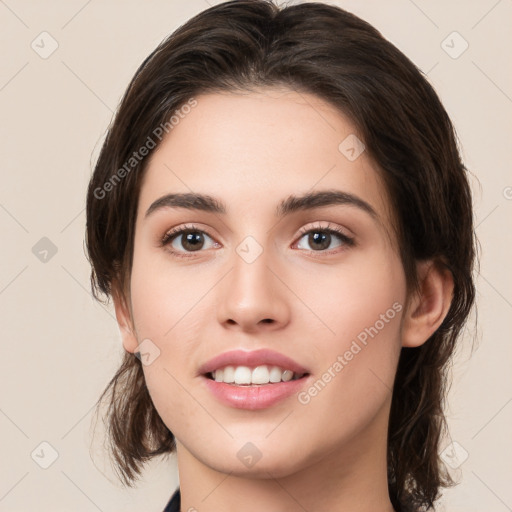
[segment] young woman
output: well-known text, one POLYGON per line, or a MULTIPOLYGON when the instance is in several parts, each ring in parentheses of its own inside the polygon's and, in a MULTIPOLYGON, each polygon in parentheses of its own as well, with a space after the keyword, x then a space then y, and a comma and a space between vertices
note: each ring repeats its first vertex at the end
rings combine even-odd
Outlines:
POLYGON ((443 412, 447 364, 474 301, 473 265, 475 248, 471 194, 452 125, 436 93, 413 63, 366 22, 337 7, 316 2, 280 7, 263 0, 225 2, 200 13, 173 33, 142 63, 126 92, 108 133, 91 180, 87 198, 87 244, 95 296, 112 296, 125 350, 123 363, 99 400, 109 397, 108 427, 114 460, 124 482, 131 486, 148 458, 176 451, 180 483, 166 511, 336 511, 381 512, 432 509, 443 486, 451 484, 438 455, 445 420, 443 412))

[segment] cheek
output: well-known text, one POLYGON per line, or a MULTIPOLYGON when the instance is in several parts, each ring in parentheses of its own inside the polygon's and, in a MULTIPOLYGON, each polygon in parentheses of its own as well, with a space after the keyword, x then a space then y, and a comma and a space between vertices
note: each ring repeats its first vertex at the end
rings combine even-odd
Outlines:
POLYGON ((167 257, 160 248, 156 253, 154 249, 144 248, 135 251, 131 279, 131 295, 136 327, 139 337, 153 337, 161 340, 173 337, 175 333, 192 326, 200 311, 204 306, 203 298, 207 290, 204 285, 204 281, 197 278, 192 266, 179 267, 170 265, 167 257))
POLYGON ((336 437, 339 427, 338 421, 331 421, 335 418, 344 423, 344 432, 355 432, 365 424, 369 424, 385 403, 390 400, 396 368, 401 348, 400 327, 406 293, 405 278, 401 262, 395 256, 371 257, 346 272, 340 272, 339 277, 325 282, 323 299, 318 294, 318 302, 322 301, 322 307, 318 309, 323 320, 332 332, 319 343, 312 345, 319 372, 311 386, 297 397, 303 406, 304 418, 313 417, 325 426, 326 432, 333 428, 329 435, 336 437))
POLYGON ((141 249, 135 252, 131 277, 131 299, 138 341, 150 340, 151 351, 156 355, 150 364, 143 365, 146 384, 154 404, 162 419, 172 418, 177 433, 187 429, 194 421, 194 408, 190 406, 190 395, 183 389, 188 387, 194 369, 190 363, 194 358, 197 347, 194 340, 201 339, 201 333, 205 330, 204 319, 211 317, 211 311, 206 312, 207 301, 205 295, 209 288, 203 278, 198 278, 192 267, 170 269, 169 263, 162 257, 157 258, 141 249))
POLYGON ((184 371, 192 372, 190 365, 186 366, 183 362, 191 362, 194 354, 196 340, 201 339, 200 333, 204 331, 204 322, 208 315, 206 311, 207 301, 203 299, 206 292, 204 281, 194 286, 193 277, 180 272, 170 273, 159 272, 153 267, 138 273, 134 271, 132 281, 132 304, 138 340, 149 339, 156 345, 159 356, 152 365, 147 365, 146 372, 148 376, 152 373, 164 369, 178 377, 186 375, 184 371))
POLYGON ((368 330, 373 331, 375 326, 383 339, 392 341, 399 338, 398 329, 406 295, 405 275, 400 261, 390 250, 388 254, 376 251, 367 255, 357 257, 336 269, 328 268, 303 279, 303 299, 328 329, 321 346, 323 354, 326 348, 343 349, 358 337, 363 343, 368 330))

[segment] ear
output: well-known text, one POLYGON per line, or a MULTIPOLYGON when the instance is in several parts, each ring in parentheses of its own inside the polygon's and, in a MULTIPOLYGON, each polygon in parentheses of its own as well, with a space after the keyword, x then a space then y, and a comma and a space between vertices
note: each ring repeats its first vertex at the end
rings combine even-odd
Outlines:
POLYGON ((113 283, 112 288, 112 294, 117 322, 121 333, 123 346, 127 352, 134 353, 138 345, 137 337, 132 318, 131 312, 124 294, 119 285, 113 283))
POLYGON ((454 286, 453 277, 450 271, 438 263, 428 261, 419 263, 417 268, 419 281, 419 288, 410 299, 409 303, 403 318, 402 331, 402 347, 417 347, 426 342, 442 323, 446 316, 451 304, 454 286))

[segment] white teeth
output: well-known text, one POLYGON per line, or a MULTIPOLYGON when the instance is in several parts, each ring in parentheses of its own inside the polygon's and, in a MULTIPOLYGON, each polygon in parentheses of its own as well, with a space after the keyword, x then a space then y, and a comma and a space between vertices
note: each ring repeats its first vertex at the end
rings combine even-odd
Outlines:
POLYGON ((250 368, 248 367, 240 366, 235 368, 235 384, 250 384, 251 382, 252 373, 250 368))
POLYGON ((252 383, 255 384, 268 384, 269 382, 269 370, 267 366, 257 366, 252 372, 252 383))
POLYGON ((270 380, 270 382, 276 383, 281 381, 282 372, 280 368, 278 367, 272 367, 270 371, 270 376, 269 374, 270 380))
POLYGON ((293 377, 293 372, 289 370, 285 370, 282 375, 282 380, 286 382, 287 381, 291 380, 293 377))
POLYGON ((279 367, 275 366, 262 365, 252 369, 246 366, 227 366, 212 372, 212 376, 215 381, 239 385, 249 385, 253 384, 262 385, 272 383, 286 382, 291 380, 300 376, 287 369, 283 370, 279 367))
POLYGON ((221 380, 226 383, 234 383, 235 377, 235 368, 232 366, 228 366, 224 368, 223 375, 221 380))

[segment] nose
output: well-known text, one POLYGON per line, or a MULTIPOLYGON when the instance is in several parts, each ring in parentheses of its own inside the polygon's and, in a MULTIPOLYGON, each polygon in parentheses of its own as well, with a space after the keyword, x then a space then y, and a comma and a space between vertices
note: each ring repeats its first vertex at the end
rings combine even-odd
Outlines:
POLYGON ((222 281, 218 290, 219 294, 218 320, 222 326, 232 329, 236 328, 245 332, 257 332, 261 330, 271 331, 283 328, 289 321, 290 313, 287 295, 291 293, 286 286, 284 276, 280 276, 280 266, 270 260, 269 251, 264 250, 254 261, 246 260, 236 252, 233 258, 233 268, 222 281))

